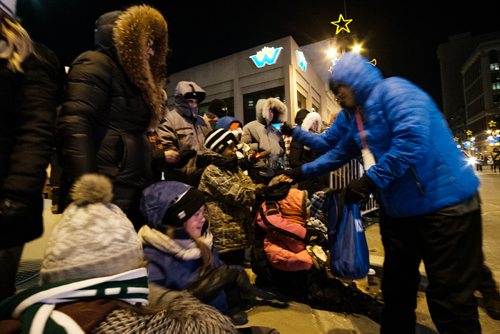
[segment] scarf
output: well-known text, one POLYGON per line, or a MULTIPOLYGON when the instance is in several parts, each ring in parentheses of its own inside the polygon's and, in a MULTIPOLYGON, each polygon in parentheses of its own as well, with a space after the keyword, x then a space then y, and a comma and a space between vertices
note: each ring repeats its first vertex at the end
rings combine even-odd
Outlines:
MULTIPOLYGON (((140 238, 143 244, 148 244, 163 252, 171 254, 175 257, 184 260, 191 260, 201 258, 201 252, 193 239, 174 239, 163 233, 146 225, 144 225, 138 232, 140 238)), ((207 245, 209 249, 212 249, 213 241, 213 236, 209 230, 204 235, 200 237, 201 241, 207 245)))
POLYGON ((134 305, 138 304, 147 305, 149 295, 147 272, 146 268, 139 268, 115 275, 82 280, 67 280, 43 285, 39 287, 30 288, 4 300, 0 304, 0 319, 6 319, 13 318, 22 320, 22 333, 85 333, 73 318, 62 312, 55 310, 56 304, 63 303, 96 299, 108 298, 121 300, 134 305))

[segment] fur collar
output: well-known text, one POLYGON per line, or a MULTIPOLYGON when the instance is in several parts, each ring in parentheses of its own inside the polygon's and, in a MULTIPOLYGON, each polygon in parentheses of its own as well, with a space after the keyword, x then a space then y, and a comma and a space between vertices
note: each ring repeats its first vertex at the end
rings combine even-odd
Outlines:
POLYGON ((166 81, 166 62, 168 39, 168 30, 166 21, 160 12, 153 8, 146 5, 140 5, 138 6, 132 6, 119 16, 113 29, 113 41, 115 45, 119 61, 125 72, 130 79, 140 90, 144 99, 152 112, 151 123, 151 127, 155 127, 158 123, 163 113, 166 99, 165 85, 166 81), (149 60, 146 54, 149 40, 153 41, 153 47, 155 54, 149 60))
POLYGON ((285 104, 276 98, 269 98, 267 99, 260 99, 257 101, 256 108, 257 120, 261 123, 267 126, 271 123, 273 117, 272 113, 272 109, 278 110, 279 114, 279 120, 282 124, 287 121, 287 108, 285 104))
POLYGON ((316 112, 309 112, 305 117, 303 121, 301 126, 302 130, 306 131, 310 131, 312 125, 316 123, 317 125, 317 131, 320 132, 322 128, 322 123, 320 114, 316 112))

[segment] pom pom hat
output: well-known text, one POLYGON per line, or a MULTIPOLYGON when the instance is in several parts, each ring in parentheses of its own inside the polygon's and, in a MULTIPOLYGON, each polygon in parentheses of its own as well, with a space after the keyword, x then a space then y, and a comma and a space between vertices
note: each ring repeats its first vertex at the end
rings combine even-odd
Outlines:
POLYGON ((206 203, 202 193, 196 189, 184 183, 176 181, 161 181, 151 185, 144 190, 141 200, 140 207, 142 213, 147 223, 150 227, 158 230, 164 232, 166 225, 177 227, 181 227, 184 223, 206 203))
POLYGON ((73 201, 63 212, 63 217, 53 230, 48 242, 40 273, 41 283, 49 283, 69 279, 86 279, 113 275, 142 267, 144 263, 142 244, 131 222, 119 207, 111 203, 112 193, 112 185, 107 177, 95 174, 85 174, 76 181, 71 194, 73 201))

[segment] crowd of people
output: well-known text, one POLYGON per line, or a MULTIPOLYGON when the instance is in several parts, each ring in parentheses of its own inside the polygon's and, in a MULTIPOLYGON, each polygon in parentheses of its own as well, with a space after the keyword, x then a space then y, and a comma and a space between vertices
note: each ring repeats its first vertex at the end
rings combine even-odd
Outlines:
POLYGON ((167 74, 168 24, 160 12, 149 5, 136 5, 100 15, 95 22, 95 49, 83 52, 72 62, 66 75, 54 52, 32 40, 15 15, 16 1, 0 1, 0 78, 1 82, 0 163, 0 333, 18 333, 36 328, 39 332, 86 332, 115 333, 126 325, 134 332, 195 333, 278 333, 279 328, 241 327, 249 321, 246 311, 256 304, 259 286, 277 289, 310 304, 335 311, 364 314, 381 325, 381 333, 414 333, 416 324, 415 311, 420 261, 425 263, 429 281, 427 299, 432 318, 440 333, 481 333, 474 290, 490 297, 489 314, 500 319, 500 295, 489 268, 483 263, 479 182, 472 169, 465 166, 441 112, 425 92, 402 78, 384 79, 379 70, 358 54, 346 53, 333 68, 331 89, 343 109, 327 130, 318 112, 302 109, 296 112, 295 128, 286 122, 290 112, 285 103, 274 97, 258 99, 255 120, 243 125, 222 99, 214 99, 203 116, 198 109, 208 94, 196 81, 178 81, 174 94, 175 107, 167 108, 166 78, 167 74), (380 223, 385 255, 382 289, 384 303, 330 273, 324 207, 329 190, 326 174, 354 158, 364 162, 364 175, 346 186, 345 199, 361 205, 373 193, 380 204, 380 223), (42 196, 48 166, 57 162, 61 171, 59 206, 62 216, 49 237, 37 286, 16 292, 15 280, 24 244, 43 235, 42 196), (258 279, 252 284, 245 267, 252 268, 258 279))

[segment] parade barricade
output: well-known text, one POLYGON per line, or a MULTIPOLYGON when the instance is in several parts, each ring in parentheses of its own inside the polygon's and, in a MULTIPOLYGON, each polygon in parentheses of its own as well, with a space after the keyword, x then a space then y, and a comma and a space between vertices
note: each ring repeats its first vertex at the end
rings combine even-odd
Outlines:
MULTIPOLYGON (((359 178, 363 175, 364 171, 362 164, 358 160, 354 159, 338 169, 330 173, 330 188, 336 190, 340 190, 346 187, 348 183, 355 179, 359 178)), ((363 215, 376 210, 379 208, 378 204, 372 194, 369 200, 363 208, 361 214, 363 215)))

